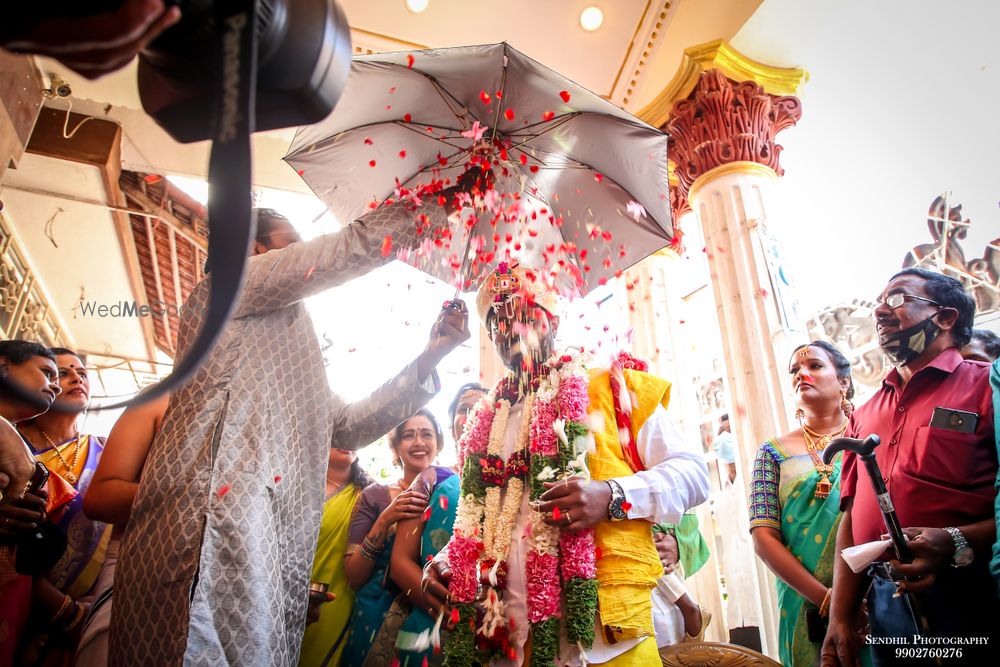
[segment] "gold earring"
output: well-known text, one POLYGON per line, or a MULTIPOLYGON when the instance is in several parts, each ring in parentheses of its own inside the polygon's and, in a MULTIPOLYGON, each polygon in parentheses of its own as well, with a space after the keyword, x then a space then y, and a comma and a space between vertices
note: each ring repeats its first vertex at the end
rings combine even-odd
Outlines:
POLYGON ((854 410, 854 406, 852 402, 847 398, 847 394, 846 390, 842 390, 842 400, 840 406, 843 413, 849 419, 854 410))

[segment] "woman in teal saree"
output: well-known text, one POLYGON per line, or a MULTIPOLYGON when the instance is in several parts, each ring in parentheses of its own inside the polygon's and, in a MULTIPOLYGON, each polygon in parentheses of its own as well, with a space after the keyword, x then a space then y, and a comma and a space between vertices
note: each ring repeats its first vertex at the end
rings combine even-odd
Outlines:
POLYGON ((750 490, 750 528, 757 554, 776 575, 779 610, 779 651, 782 664, 792 667, 807 667, 818 664, 829 604, 835 554, 835 538, 840 519, 840 454, 830 466, 822 464, 821 453, 830 441, 844 433, 852 407, 849 400, 853 395, 849 361, 832 345, 823 340, 799 346, 793 353, 788 367, 798 407, 796 415, 801 427, 779 437, 772 437, 760 446, 755 459, 750 490))
POLYGON ((400 589, 405 591, 409 609, 397 635, 396 646, 400 667, 417 667, 439 664, 443 657, 443 652, 434 653, 432 636, 436 624, 439 632, 443 632, 448 622, 437 624, 441 609, 434 609, 423 596, 421 581, 423 565, 435 557, 451 537, 460 493, 460 477, 445 468, 432 467, 422 475, 431 493, 427 512, 423 517, 399 523, 399 534, 393 548, 390 575, 400 589))

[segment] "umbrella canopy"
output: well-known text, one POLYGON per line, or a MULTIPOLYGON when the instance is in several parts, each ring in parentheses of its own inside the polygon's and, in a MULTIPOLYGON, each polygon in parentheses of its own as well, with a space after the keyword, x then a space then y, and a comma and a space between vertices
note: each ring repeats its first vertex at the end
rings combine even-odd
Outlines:
POLYGON ((463 288, 473 285, 496 261, 513 260, 547 271, 561 291, 585 294, 609 277, 672 242, 668 190, 667 135, 501 42, 500 44, 356 56, 342 101, 328 119, 297 131, 286 158, 340 222, 352 221, 383 200, 415 197, 427 183, 455 182, 472 161, 491 168, 496 176, 492 189, 462 214, 462 222, 447 230, 428 225, 425 244, 402 259, 433 275, 463 288))

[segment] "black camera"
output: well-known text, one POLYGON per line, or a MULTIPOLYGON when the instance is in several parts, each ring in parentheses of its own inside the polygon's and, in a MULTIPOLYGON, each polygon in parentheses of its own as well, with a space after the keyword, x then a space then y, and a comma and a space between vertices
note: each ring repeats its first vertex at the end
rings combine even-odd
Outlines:
MULTIPOLYGON (((211 194, 208 209, 209 243, 206 271, 210 273, 208 308, 200 323, 200 330, 182 358, 176 360, 170 376, 132 400, 90 406, 91 410, 113 409, 150 400, 180 387, 207 358, 239 299, 247 257, 255 236, 256 222, 252 212, 250 135, 255 132, 315 123, 325 118, 333 109, 346 85, 352 62, 348 21, 334 0, 166 0, 181 8, 181 19, 155 39, 139 56, 138 84, 141 101, 146 112, 178 142, 213 141, 208 176, 211 194)), ((120 8, 125 0, 52 0, 49 9, 64 17, 98 15, 120 8)), ((39 18, 40 7, 18 2, 12 19, 20 30, 39 18)), ((26 402, 37 403, 39 398, 0 375, 0 391, 12 391, 26 402)), ((69 410, 55 402, 47 409, 56 411, 69 410)))
MULTIPOLYGON (((256 110, 252 125, 254 132, 315 123, 323 119, 332 111, 346 84, 352 55, 349 28, 345 16, 334 0, 256 0, 256 110)), ((252 0, 231 0, 232 12, 227 18, 220 18, 219 8, 226 0, 174 0, 181 8, 181 20, 156 39, 139 57, 138 86, 144 109, 175 139, 183 143, 213 139, 212 98, 222 92, 223 122, 230 101, 226 98, 238 85, 239 63, 232 62, 237 52, 235 35, 248 19, 252 0), (223 52, 220 67, 213 51, 221 48, 223 52)))

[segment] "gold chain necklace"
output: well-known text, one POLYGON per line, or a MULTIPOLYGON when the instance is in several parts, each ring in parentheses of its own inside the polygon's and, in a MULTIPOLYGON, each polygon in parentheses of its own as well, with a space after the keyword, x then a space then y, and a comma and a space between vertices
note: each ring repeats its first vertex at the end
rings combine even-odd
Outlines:
POLYGON ((76 442, 71 464, 65 459, 59 448, 53 441, 46 432, 36 425, 37 429, 53 450, 65 469, 65 478, 71 484, 75 484, 78 479, 77 475, 73 472, 78 462, 82 448, 83 438, 78 434, 75 436, 76 442))
POLYGON ((806 424, 800 416, 799 420, 807 450, 819 475, 819 479, 814 494, 816 498, 825 499, 829 496, 833 485, 830 477, 833 471, 833 464, 824 464, 820 458, 820 454, 834 438, 840 437, 845 431, 848 423, 846 419, 837 430, 828 434, 821 434, 813 430, 806 424))

